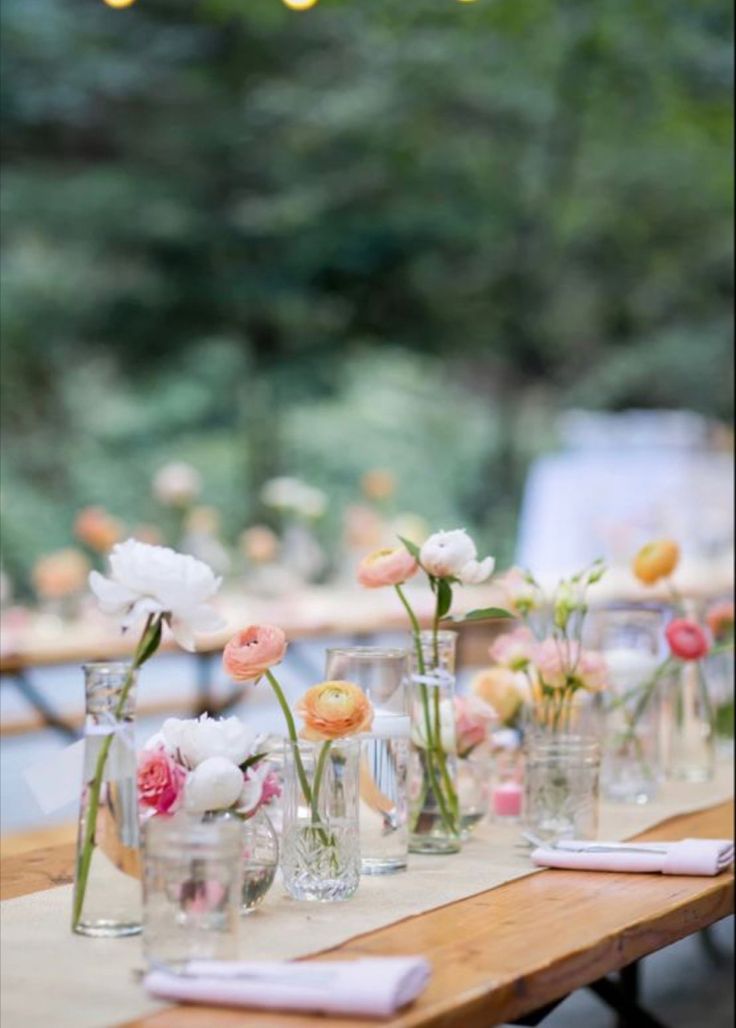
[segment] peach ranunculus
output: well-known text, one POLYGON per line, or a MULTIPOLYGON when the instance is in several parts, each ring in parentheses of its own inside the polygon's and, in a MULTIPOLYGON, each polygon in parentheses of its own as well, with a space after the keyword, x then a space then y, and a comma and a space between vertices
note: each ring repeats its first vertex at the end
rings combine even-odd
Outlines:
POLYGON ((563 643, 549 637, 535 647, 533 662, 542 684, 549 689, 559 690, 582 688, 590 692, 599 692, 607 686, 608 670, 602 655, 594 651, 581 649, 579 644, 574 641, 563 643))
POLYGON ((277 535, 268 525, 256 524, 244 530, 239 537, 239 547, 244 556, 254 564, 264 564, 274 560, 279 552, 279 541, 277 535))
POLYGON ((396 492, 396 478, 391 471, 380 468, 374 468, 364 473, 361 479, 361 490, 368 499, 375 501, 381 501, 390 498, 396 492))
POLYGON ((92 549, 100 553, 107 553, 123 536, 123 524, 103 508, 95 506, 88 506, 79 511, 74 522, 74 533, 79 540, 92 549))
POLYGON ((78 550, 69 548, 52 552, 39 558, 32 569, 32 578, 37 594, 44 599, 60 599, 80 592, 85 588, 90 567, 87 557, 78 550))
POLYGON ((487 741, 491 728, 497 724, 499 719, 495 710, 483 700, 476 696, 455 696, 455 731, 457 752, 459 757, 467 757, 474 749, 487 741))
POLYGON ((733 641, 734 635, 734 600, 723 600, 715 603, 707 609, 706 620, 714 639, 719 643, 733 641))
POLYGON ((357 575, 359 583, 366 588, 376 588, 401 585, 415 574, 418 569, 418 564, 414 557, 403 547, 381 549, 370 554, 363 558, 358 567, 357 575))
POLYGON ((236 681, 251 681, 259 678, 270 668, 278 664, 283 660, 287 646, 285 633, 279 627, 271 625, 251 625, 241 630, 228 641, 223 651, 223 667, 227 674, 236 681))
POLYGON ((635 556, 632 566, 635 575, 644 585, 653 585, 662 578, 670 576, 677 566, 680 556, 680 551, 677 544, 670 538, 651 542, 642 547, 635 556))
POLYGON ((187 774, 186 770, 175 762, 164 746, 160 746, 155 749, 143 751, 138 762, 137 776, 139 801, 143 805, 151 808, 160 814, 171 813, 179 803, 183 795, 187 774))
POLYGON ((471 689, 474 695, 492 707, 502 723, 507 724, 512 720, 529 696, 529 687, 525 674, 502 667, 496 667, 478 671, 471 681, 471 689))
POLYGON ((517 671, 525 669, 533 655, 535 643, 534 636, 530 629, 525 626, 520 626, 512 631, 498 636, 489 649, 490 657, 495 664, 517 671))
POLYGON ((296 705, 296 712, 305 724, 300 736, 310 741, 333 740, 355 735, 369 730, 373 721, 373 708, 366 694, 354 683, 336 680, 323 682, 309 688, 296 705))

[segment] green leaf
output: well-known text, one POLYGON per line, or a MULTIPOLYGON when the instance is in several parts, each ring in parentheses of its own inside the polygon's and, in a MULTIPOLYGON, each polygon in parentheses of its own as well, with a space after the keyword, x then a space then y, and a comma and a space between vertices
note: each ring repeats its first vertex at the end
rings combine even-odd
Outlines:
POLYGON ((268 756, 268 752, 263 752, 252 755, 249 757, 239 765, 240 770, 244 773, 251 767, 257 764, 268 756))
POLYGON ((419 562, 420 557, 420 548, 414 543, 402 536, 398 536, 398 538, 411 555, 419 562))
POLYGON ((451 608, 453 596, 452 588, 448 580, 443 578, 437 580, 437 619, 445 617, 451 608))
POLYGON ((505 609, 493 607, 483 608, 473 610, 463 615, 458 615, 452 618, 453 621, 458 623, 466 621, 475 621, 497 619, 514 619, 515 615, 505 609))
POLYGON ((154 654, 160 644, 162 631, 162 618, 160 615, 148 628, 144 633, 139 642, 133 662, 134 667, 138 668, 142 666, 144 662, 154 654))

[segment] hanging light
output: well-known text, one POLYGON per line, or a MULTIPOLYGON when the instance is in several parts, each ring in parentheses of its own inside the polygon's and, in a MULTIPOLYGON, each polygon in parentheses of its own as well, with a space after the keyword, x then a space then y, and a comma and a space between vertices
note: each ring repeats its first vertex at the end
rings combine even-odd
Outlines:
POLYGON ((296 10, 305 10, 315 6, 318 0, 283 0, 284 4, 291 9, 296 10))

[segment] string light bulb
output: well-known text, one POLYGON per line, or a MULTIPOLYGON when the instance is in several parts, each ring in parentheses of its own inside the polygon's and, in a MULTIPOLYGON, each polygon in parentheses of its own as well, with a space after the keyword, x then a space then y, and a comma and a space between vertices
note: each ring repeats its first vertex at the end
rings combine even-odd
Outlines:
POLYGON ((319 0, 283 0, 284 4, 291 9, 296 10, 306 10, 316 5, 319 0))
POLYGON ((102 0, 106 5, 114 9, 123 9, 133 5, 132 4, 136 2, 136 0, 102 0))

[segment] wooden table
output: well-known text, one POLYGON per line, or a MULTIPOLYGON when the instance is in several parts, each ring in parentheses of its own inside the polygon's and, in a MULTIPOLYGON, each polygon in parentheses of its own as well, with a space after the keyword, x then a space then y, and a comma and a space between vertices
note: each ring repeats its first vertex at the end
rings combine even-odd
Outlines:
MULTIPOLYGON (((518 1018, 551 1004, 577 989, 597 983, 599 996, 616 987, 603 977, 733 913, 733 874, 731 870, 713 878, 546 871, 359 937, 313 959, 357 958, 363 956, 424 954, 435 968, 430 986, 414 1005, 386 1024, 392 1028, 484 1028, 518 1018)), ((247 1024, 251 1028, 365 1028, 369 1021, 182 1006, 131 1023, 128 1028, 219 1028, 247 1024)), ((74 849, 68 845, 36 851, 2 861, 0 899, 18 896, 71 881, 74 849)), ((729 802, 696 814, 674 818, 639 836, 643 840, 689 837, 729 837, 733 831, 733 802, 729 802)), ((640 1025, 657 1023, 638 1020, 640 1025)))

